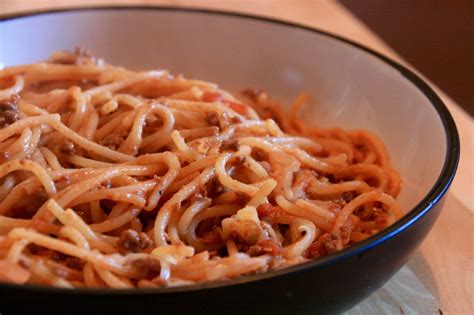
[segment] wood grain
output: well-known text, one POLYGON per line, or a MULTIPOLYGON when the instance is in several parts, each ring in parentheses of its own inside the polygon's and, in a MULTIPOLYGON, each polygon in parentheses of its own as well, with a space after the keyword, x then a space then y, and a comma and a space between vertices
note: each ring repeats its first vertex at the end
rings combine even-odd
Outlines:
MULTIPOLYGON (((472 169, 474 162, 474 124, 472 119, 456 104, 440 90, 431 84, 441 96, 454 118, 460 134, 462 150, 459 171, 448 196, 445 207, 437 223, 413 259, 382 288, 363 302, 347 313, 351 314, 440 314, 440 310, 445 314, 473 314, 474 310, 474 226, 474 175, 472 169)), ((354 40, 372 48, 409 66, 391 49, 368 28, 337 2, 333 1, 300 0, 296 1, 288 0, 172 0, 150 1, 126 0, 91 0, 87 2, 80 0, 0 0, 0 13, 3 14, 27 10, 90 5, 118 4, 125 5, 135 4, 184 6, 236 11, 279 18, 319 28, 354 40)))
POLYGON ((346 315, 381 314, 438 314, 441 308, 440 304, 436 298, 419 280, 410 268, 404 267, 391 280, 375 293, 367 299, 347 312, 346 315))
POLYGON ((453 195, 448 195, 445 206, 435 226, 421 247, 419 255, 407 265, 418 275, 420 280, 438 296, 442 306, 452 314, 472 314, 474 309, 474 218, 472 213, 459 201, 453 195), (421 260, 421 256, 425 260, 419 262, 415 259, 421 260))

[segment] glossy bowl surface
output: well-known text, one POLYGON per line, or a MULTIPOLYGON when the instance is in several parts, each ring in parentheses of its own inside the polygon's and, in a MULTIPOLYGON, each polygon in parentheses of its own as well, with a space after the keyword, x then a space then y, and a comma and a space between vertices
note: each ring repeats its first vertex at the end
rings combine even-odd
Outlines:
POLYGON ((71 290, 43 287, 0 284, 0 307, 20 311, 36 305, 36 310, 71 311, 160 312, 193 313, 197 311, 215 313, 271 312, 275 313, 313 313, 340 312, 358 303, 390 279, 408 260, 432 227, 441 209, 444 196, 455 174, 459 157, 459 140, 454 122, 446 107, 429 86, 415 74, 401 65, 369 49, 351 41, 322 31, 282 21, 234 13, 164 7, 105 7, 27 13, 2 17, 0 24, 0 64, 11 65, 38 61, 47 58, 52 51, 84 46, 113 64, 139 69, 164 68, 186 76, 216 82, 226 89, 238 90, 250 87, 263 88, 274 98, 287 104, 302 91, 308 92, 315 102, 305 111, 305 117, 314 124, 352 129, 359 128, 372 130, 380 136, 387 146, 393 163, 402 176, 404 184, 399 200, 403 207, 409 210, 404 218, 386 230, 348 249, 314 261, 277 271, 241 277, 236 279, 175 288, 122 290, 71 290))

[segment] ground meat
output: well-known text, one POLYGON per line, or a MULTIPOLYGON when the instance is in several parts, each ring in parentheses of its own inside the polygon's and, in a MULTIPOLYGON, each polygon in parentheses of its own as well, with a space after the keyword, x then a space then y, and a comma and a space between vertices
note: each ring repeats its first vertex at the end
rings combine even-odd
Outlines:
POLYGON ((305 254, 306 258, 317 258, 323 256, 342 250, 344 247, 343 242, 340 236, 337 236, 330 233, 325 233, 309 247, 305 254))
POLYGON ((216 113, 214 112, 210 112, 206 114, 205 119, 208 124, 212 126, 219 126, 219 119, 216 113))
POLYGON ((228 127, 233 124, 237 124, 242 122, 243 121, 241 117, 239 116, 231 116, 227 111, 223 111, 220 115, 219 117, 219 121, 221 125, 222 128, 224 129, 228 127))
POLYGON ((388 225, 389 221, 389 218, 387 213, 382 209, 378 208, 374 208, 372 216, 373 220, 378 224, 383 226, 388 225))
POLYGON ((372 220, 373 210, 373 208, 372 207, 368 207, 362 206, 355 210, 354 213, 356 215, 363 221, 368 221, 372 220))
POLYGON ((235 140, 231 140, 227 141, 224 141, 221 146, 221 151, 231 151, 235 152, 239 150, 239 145, 237 141, 235 140))
POLYGON ((58 276, 62 277, 64 275, 66 276, 70 273, 66 267, 70 269, 79 271, 83 269, 85 262, 80 259, 76 257, 71 256, 34 244, 28 244, 27 248, 30 254, 48 259, 65 266, 65 268, 53 268, 53 272, 58 276))
POLYGON ((39 256, 56 261, 60 261, 65 259, 66 255, 48 248, 34 244, 29 244, 27 247, 29 252, 33 255, 39 256))
POLYGON ((200 238, 201 240, 204 244, 213 245, 222 244, 223 242, 221 235, 222 230, 219 226, 213 225, 208 231, 204 232, 200 238))
POLYGON ((5 127, 15 122, 19 119, 18 112, 18 107, 17 107, 20 97, 16 94, 15 94, 10 97, 10 99, 6 99, 0 100, 0 127, 4 128, 5 127))
POLYGON ((259 256, 263 255, 268 254, 272 256, 279 256, 281 253, 282 249, 281 245, 277 242, 272 240, 259 240, 256 245, 251 246, 247 251, 247 253, 251 256, 259 256))
POLYGON ((351 201, 351 200, 355 198, 355 196, 354 192, 353 192, 347 191, 349 192, 344 192, 341 196, 342 201, 346 202, 347 203, 351 201))
POLYGON ((363 221, 374 221, 379 225, 387 225, 389 222, 389 217, 387 213, 382 209, 377 207, 360 207, 353 213, 356 215, 363 221))
POLYGON ((331 235, 331 238, 327 238, 329 239, 323 245, 325 250, 327 254, 330 254, 339 251, 343 249, 343 245, 342 240, 340 237, 335 237, 331 235))
POLYGON ((138 273, 140 278, 152 279, 159 276, 161 269, 160 263, 159 260, 151 258, 139 258, 141 259, 134 260, 131 265, 135 268, 138 273))
POLYGON ((328 210, 334 213, 337 213, 341 211, 342 209, 346 204, 346 202, 341 200, 336 200, 338 201, 331 201, 329 205, 328 210))
POLYGON ((247 194, 239 192, 236 192, 237 199, 238 204, 243 205, 247 204, 250 200, 250 198, 247 194))
POLYGON ((221 219, 217 217, 213 217, 215 218, 211 218, 201 221, 196 228, 195 232, 198 237, 200 238, 204 237, 204 235, 213 229, 214 226, 218 228, 221 224, 221 219))
POLYGON ((82 270, 85 264, 82 260, 76 257, 69 256, 71 257, 66 257, 65 262, 65 266, 71 269, 78 270, 82 270))
POLYGON ((121 234, 118 243, 119 247, 133 252, 137 252, 145 249, 153 245, 152 241, 147 234, 142 232, 140 233, 132 229, 125 229, 121 234))
POLYGON ((113 134, 106 137, 101 141, 100 140, 100 144, 114 150, 118 149, 120 146, 124 141, 124 140, 121 136, 116 134, 113 134))
POLYGON ((276 223, 281 224, 290 224, 296 217, 290 214, 289 214, 280 207, 279 206, 275 206, 269 203, 265 203, 258 206, 257 211, 259 218, 264 220, 272 224, 276 223))
POLYGON ((66 140, 67 141, 65 141, 59 145, 59 149, 62 153, 69 154, 73 154, 76 152, 74 143, 71 142, 66 140))

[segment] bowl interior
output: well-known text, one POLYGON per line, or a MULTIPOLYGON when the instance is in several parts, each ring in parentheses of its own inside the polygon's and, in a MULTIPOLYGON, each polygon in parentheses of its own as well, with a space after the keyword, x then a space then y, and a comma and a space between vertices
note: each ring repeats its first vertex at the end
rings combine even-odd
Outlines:
POLYGON ((373 131, 382 138, 388 148, 393 163, 405 182, 398 201, 408 210, 413 208, 432 188, 442 169, 446 151, 446 138, 442 123, 436 111, 424 94, 398 71, 371 54, 320 33, 261 20, 226 15, 187 11, 138 9, 128 10, 107 9, 64 12, 39 15, 0 22, 0 63, 7 66, 46 59, 52 51, 83 46, 112 63, 138 69, 164 68, 188 77, 218 82, 224 89, 239 90, 249 87, 262 88, 287 105, 303 90, 312 95, 312 104, 306 110, 305 116, 313 124, 351 129, 367 129, 373 131))

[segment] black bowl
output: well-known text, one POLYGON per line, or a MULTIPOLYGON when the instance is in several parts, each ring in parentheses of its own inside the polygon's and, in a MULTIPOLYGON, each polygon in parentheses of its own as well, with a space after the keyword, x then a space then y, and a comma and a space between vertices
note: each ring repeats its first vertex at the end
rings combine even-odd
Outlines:
POLYGON ((376 235, 347 249, 320 259, 277 271, 241 277, 236 279, 175 288, 120 290, 88 289, 63 289, 26 285, 0 284, 0 314, 25 312, 64 313, 104 312, 123 313, 314 313, 331 313, 344 311, 358 303, 379 288, 395 274, 409 259, 433 226, 442 208, 445 195, 453 179, 458 163, 460 147, 456 127, 445 105, 429 86, 415 74, 403 66, 372 50, 346 39, 322 31, 291 23, 270 19, 240 14, 191 9, 183 9, 164 7, 108 7, 104 8, 87 8, 26 13, 1 17, 0 31, 10 23, 19 23, 28 32, 28 19, 37 17, 52 18, 66 14, 72 15, 86 12, 107 13, 137 13, 188 16, 238 20, 244 23, 254 23, 293 30, 310 34, 333 41, 345 49, 352 49, 355 53, 372 58, 399 74, 418 91, 435 112, 444 130, 446 153, 435 184, 407 215, 390 227, 376 235))

